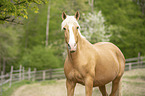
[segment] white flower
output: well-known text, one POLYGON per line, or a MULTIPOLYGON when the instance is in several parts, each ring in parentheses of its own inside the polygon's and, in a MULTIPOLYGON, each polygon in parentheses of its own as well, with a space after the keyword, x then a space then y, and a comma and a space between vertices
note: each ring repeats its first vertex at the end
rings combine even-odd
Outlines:
POLYGON ((93 42, 102 42, 109 41, 109 39, 111 35, 110 31, 109 30, 110 28, 106 26, 105 26, 104 22, 105 24, 105 20, 103 16, 102 15, 101 11, 100 11, 97 13, 94 12, 94 13, 83 14, 82 18, 84 18, 81 20, 85 20, 80 22, 81 30, 81 31, 85 37, 89 40, 93 42))

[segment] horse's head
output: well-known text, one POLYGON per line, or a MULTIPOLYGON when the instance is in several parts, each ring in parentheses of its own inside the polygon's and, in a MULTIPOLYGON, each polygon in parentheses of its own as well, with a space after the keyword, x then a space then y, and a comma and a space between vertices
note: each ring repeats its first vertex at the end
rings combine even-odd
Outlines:
POLYGON ((75 16, 69 16, 64 13, 66 12, 63 12, 62 15, 63 22, 62 23, 62 29, 64 30, 65 34, 65 40, 69 50, 71 53, 76 51, 78 42, 78 35, 80 34, 81 35, 79 28, 80 28, 80 27, 77 21, 78 20, 80 16, 79 12, 76 12, 75 16))

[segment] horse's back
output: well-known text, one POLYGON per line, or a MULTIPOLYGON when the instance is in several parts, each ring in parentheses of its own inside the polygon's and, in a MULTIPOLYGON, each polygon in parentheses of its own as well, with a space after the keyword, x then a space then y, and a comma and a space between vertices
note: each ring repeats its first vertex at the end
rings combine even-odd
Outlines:
POLYGON ((107 42, 97 42, 99 43, 95 43, 94 46, 97 48, 105 49, 114 50, 115 51, 116 49, 116 52, 119 48, 115 45, 113 43, 107 42))
MULTIPOLYGON (((115 57, 122 60, 122 62, 123 60, 125 64, 125 59, 123 54, 119 48, 115 45, 113 43, 107 42, 100 42, 93 45, 95 46, 98 51, 99 49, 99 52, 103 54, 104 53, 105 54, 110 54, 115 55, 115 57)), ((103 55, 103 56, 104 56, 105 55, 103 55)))
POLYGON ((125 62, 125 59, 121 51, 117 46, 112 43, 108 42, 97 42, 99 43, 95 43, 94 46, 98 49, 103 52, 107 51, 111 51, 113 53, 117 55, 120 55, 120 59, 122 56, 122 60, 123 58, 125 62))

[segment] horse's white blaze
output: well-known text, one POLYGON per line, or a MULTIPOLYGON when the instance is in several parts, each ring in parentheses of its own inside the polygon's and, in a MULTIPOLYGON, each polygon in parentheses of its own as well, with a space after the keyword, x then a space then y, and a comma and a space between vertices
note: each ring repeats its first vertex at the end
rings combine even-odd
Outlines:
MULTIPOLYGON (((76 25, 80 27, 80 26, 77 21, 75 17, 73 16, 68 16, 67 14, 67 18, 63 21, 61 25, 61 29, 63 29, 67 24, 69 27, 69 40, 68 44, 70 45, 71 49, 69 50, 74 50, 72 51, 76 50, 77 46, 74 34, 73 30, 73 26, 76 25)), ((79 28, 78 30, 79 34, 82 38, 85 38, 81 33, 79 28)))
POLYGON ((75 40, 73 29, 72 30, 73 25, 69 25, 69 42, 70 46, 74 48, 76 43, 75 40))

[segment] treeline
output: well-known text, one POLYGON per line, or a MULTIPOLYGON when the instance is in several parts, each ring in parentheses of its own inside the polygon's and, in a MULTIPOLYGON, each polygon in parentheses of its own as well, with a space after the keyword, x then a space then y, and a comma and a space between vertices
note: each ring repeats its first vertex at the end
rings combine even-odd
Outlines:
MULTIPOLYGON (((144 14, 140 5, 136 1, 126 0, 94 0, 94 2, 91 0, 50 0, 46 3, 42 4, 44 0, 36 0, 41 2, 39 3, 43 5, 32 6, 35 8, 29 7, 20 7, 25 10, 25 14, 21 13, 22 18, 16 19, 15 17, 13 21, 10 19, 3 19, 7 16, 11 16, 11 11, 6 11, 4 15, 0 13, 0 24, 1 22, 0 29, 0 71, 4 69, 7 71, 9 71, 11 65, 14 65, 16 69, 20 64, 26 68, 30 67, 32 68, 36 68, 39 70, 46 69, 50 68, 63 67, 64 59, 66 56, 66 51, 64 39, 64 34, 61 30, 61 21, 62 23, 61 15, 63 11, 70 15, 74 15, 76 11, 79 11, 81 15, 83 14, 94 13, 98 14, 101 10, 102 17, 106 21, 103 21, 103 25, 106 26, 104 30, 109 30, 110 34, 109 41, 117 45, 121 49, 124 54, 126 58, 132 57, 136 57, 139 51, 141 55, 145 55, 145 50, 144 52, 145 44, 145 23, 144 14), (48 11, 48 5, 50 5, 49 33, 48 36, 48 47, 45 46, 46 38, 46 27, 48 11), (36 10, 31 10, 34 9, 36 10)), ((1 5, 4 4, 1 0, 0 3, 1 12, 5 10, 11 10, 5 6, 2 11, 1 5)), ((95 39, 97 42, 97 38, 93 37, 90 42, 94 43, 95 39)), ((80 23, 84 21, 84 18, 80 18, 80 23)), ((20 16, 15 14, 14 14, 14 16, 20 16)), ((30 2, 26 2, 29 4, 30 2)))

